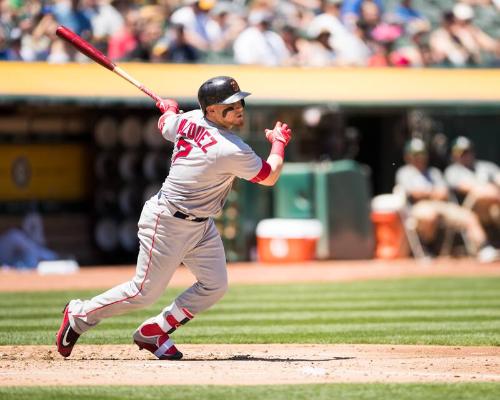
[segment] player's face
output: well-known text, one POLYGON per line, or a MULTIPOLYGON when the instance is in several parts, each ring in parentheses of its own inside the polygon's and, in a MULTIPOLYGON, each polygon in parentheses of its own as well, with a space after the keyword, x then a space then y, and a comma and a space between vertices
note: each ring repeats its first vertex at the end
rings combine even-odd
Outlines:
POLYGON ((407 157, 407 161, 418 169, 423 171, 427 168, 428 162, 428 156, 426 152, 416 152, 418 153, 413 153, 408 155, 407 157))
POLYGON ((474 165, 475 159, 474 153, 470 150, 465 150, 460 157, 460 160, 462 164, 468 167, 472 167, 474 165))
POLYGON ((241 100, 235 103, 227 104, 218 104, 207 107, 207 117, 212 121, 228 129, 236 127, 242 127, 244 124, 244 106, 241 100))

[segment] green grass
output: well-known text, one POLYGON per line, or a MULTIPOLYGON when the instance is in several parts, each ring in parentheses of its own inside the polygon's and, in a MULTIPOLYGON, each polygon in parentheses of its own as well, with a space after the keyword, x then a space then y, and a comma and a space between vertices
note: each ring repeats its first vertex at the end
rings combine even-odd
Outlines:
POLYGON ((304 399, 327 400, 338 399, 353 400, 384 399, 413 400, 440 400, 444 399, 463 400, 497 400, 500 384, 490 383, 465 383, 461 384, 349 384, 246 386, 180 386, 146 387, 135 386, 107 387, 100 386, 94 387, 48 387, 0 388, 0 399, 33 400, 66 399, 77 400, 96 400, 103 399, 123 400, 194 399, 213 400, 236 399, 240 400, 253 399, 294 400, 304 399))
MULTIPOLYGON (((232 286, 224 299, 211 309, 199 315, 191 322, 175 333, 176 343, 356 343, 470 345, 500 345, 500 278, 441 278, 437 279, 412 279, 342 283, 242 286, 232 286)), ((90 298, 100 292, 95 291, 82 291, 19 293, 0 293, 0 345, 27 344, 52 344, 61 319, 61 309, 70 298, 90 298)), ((130 343, 132 331, 146 318, 157 313, 179 293, 181 289, 168 289, 163 297, 153 306, 147 309, 108 319, 82 337, 78 343, 130 343)))

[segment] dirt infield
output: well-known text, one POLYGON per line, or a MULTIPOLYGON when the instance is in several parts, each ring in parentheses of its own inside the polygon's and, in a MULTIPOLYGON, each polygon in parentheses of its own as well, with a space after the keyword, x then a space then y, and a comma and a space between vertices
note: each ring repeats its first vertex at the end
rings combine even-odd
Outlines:
MULTIPOLYGON (((111 385, 220 384, 224 385, 356 382, 449 382, 500 381, 500 347, 413 346, 391 345, 326 345, 275 344, 271 345, 181 345, 186 358, 175 362, 158 361, 150 354, 132 345, 77 345, 70 359, 65 360, 60 357, 54 346, 0 346, 0 386, 65 385, 111 385)), ((500 276, 500 263, 482 265, 466 260, 442 260, 429 264, 419 264, 411 260, 389 262, 367 261, 310 263, 301 265, 271 266, 252 264, 236 264, 228 266, 230 284, 251 283, 265 283, 345 281, 410 277, 443 276, 500 276)), ((106 288, 130 279, 135 271, 132 266, 107 268, 87 268, 74 275, 55 276, 11 271, 0 271, 0 291, 88 289, 106 288)), ((170 286, 187 286, 195 280, 186 268, 178 268, 170 286)))
POLYGON ((0 347, 0 386, 66 385, 125 385, 210 384, 222 385, 265 384, 329 383, 340 382, 451 382, 500 381, 500 348, 478 347, 411 346, 377 345, 301 345, 275 344, 268 345, 182 345, 186 357, 180 361, 158 361, 149 353, 139 352, 135 346, 112 345, 92 346, 84 345, 75 347, 74 353, 70 359, 63 360, 52 346, 30 346, 0 347))

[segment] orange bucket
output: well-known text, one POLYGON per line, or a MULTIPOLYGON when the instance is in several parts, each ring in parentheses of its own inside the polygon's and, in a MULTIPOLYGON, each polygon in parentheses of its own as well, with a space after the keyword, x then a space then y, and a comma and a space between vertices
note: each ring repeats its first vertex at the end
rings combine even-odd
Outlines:
POLYGON ((321 224, 318 220, 302 219, 268 219, 260 222, 257 226, 257 253, 258 261, 265 262, 278 263, 297 262, 313 260, 316 258, 316 246, 321 233, 321 224))
POLYGON ((402 205, 397 203, 396 199, 391 195, 379 195, 372 202, 372 206, 371 219, 374 225, 376 244, 375 257, 383 259, 393 259, 410 256, 404 226, 400 214, 402 205))
POLYGON ((376 258, 389 259, 404 257, 408 256, 404 228, 398 213, 376 213, 372 212, 371 217, 375 227, 376 248, 375 253, 376 258))

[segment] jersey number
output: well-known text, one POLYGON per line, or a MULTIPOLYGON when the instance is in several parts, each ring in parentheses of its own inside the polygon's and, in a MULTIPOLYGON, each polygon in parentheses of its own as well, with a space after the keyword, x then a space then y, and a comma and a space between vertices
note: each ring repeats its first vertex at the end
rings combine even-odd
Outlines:
POLYGON ((187 157, 191 151, 193 147, 190 143, 188 143, 185 139, 181 137, 177 142, 176 146, 177 150, 177 153, 176 153, 172 162, 173 164, 178 158, 183 157, 187 157))

